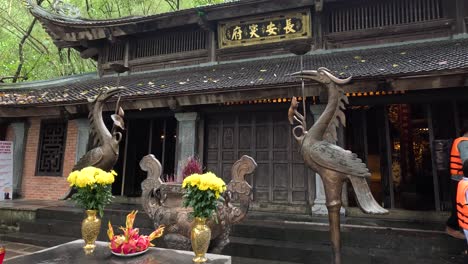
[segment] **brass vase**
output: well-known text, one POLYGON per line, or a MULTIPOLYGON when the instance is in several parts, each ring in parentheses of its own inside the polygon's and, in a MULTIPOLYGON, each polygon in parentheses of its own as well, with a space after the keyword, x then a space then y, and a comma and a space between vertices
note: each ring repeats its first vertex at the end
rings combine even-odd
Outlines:
POLYGON ((95 248, 95 241, 96 241, 100 231, 101 221, 96 215, 97 214, 97 210, 86 210, 87 216, 82 222, 81 230, 83 239, 85 242, 85 246, 83 247, 86 253, 88 254, 93 252, 95 248))
POLYGON ((192 229, 191 234, 191 238, 192 248, 196 256, 193 258, 193 262, 198 263, 203 263, 207 261, 207 259, 205 256, 209 246, 211 237, 211 232, 210 228, 206 224, 206 218, 196 217, 195 219, 195 223, 192 229))

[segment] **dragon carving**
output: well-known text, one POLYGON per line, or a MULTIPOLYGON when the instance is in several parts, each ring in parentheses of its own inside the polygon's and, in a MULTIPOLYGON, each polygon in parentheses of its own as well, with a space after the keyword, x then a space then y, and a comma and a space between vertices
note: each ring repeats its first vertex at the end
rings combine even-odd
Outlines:
POLYGON ((300 146, 300 151, 307 166, 318 173, 323 181, 326 198, 326 204, 329 215, 330 231, 333 253, 333 263, 340 264, 341 260, 340 217, 340 209, 342 205, 341 195, 343 183, 349 179, 354 189, 359 206, 365 213, 374 214, 385 214, 389 212, 377 203, 372 195, 366 180, 370 175, 368 168, 357 155, 336 145, 337 137, 337 128, 340 124, 345 125, 345 115, 343 111, 349 100, 340 86, 349 82, 352 78, 340 79, 334 76, 325 68, 318 69, 293 73, 291 76, 313 80, 325 86, 328 90, 328 103, 323 113, 309 130, 305 127, 305 117, 297 111, 298 105, 296 98, 292 99, 291 106, 288 112, 288 117, 291 124, 300 123, 292 129, 293 135, 300 146))
MULTIPOLYGON (((118 160, 119 154, 119 144, 122 138, 122 134, 116 130, 119 128, 124 130, 124 120, 123 122, 124 111, 117 104, 116 113, 111 116, 113 122, 113 126, 111 131, 108 130, 103 120, 102 111, 105 104, 111 97, 125 90, 125 88, 117 87, 105 91, 101 91, 95 98, 88 101, 93 104, 93 105, 88 117, 90 124, 90 136, 92 140, 92 144, 93 148, 86 153, 75 165, 71 171, 80 170, 89 166, 93 166, 101 169, 105 171, 110 171, 118 160)), ((74 192, 71 187, 63 199, 69 199, 74 192)))
MULTIPOLYGON (((143 207, 146 212, 153 221, 155 226, 166 225, 165 232, 163 239, 166 247, 174 249, 187 250, 191 250, 190 234, 192 227, 192 218, 189 216, 192 209, 182 207, 182 195, 181 184, 171 183, 163 183, 160 177, 162 172, 160 162, 151 154, 144 157, 140 162, 140 166, 142 170, 147 171, 148 176, 142 183, 142 199, 143 207)), ((218 202, 217 211, 217 222, 212 220, 208 221, 212 234, 210 245, 210 252, 219 253, 229 242, 229 236, 231 225, 240 222, 246 217, 252 197, 252 188, 245 180, 245 176, 254 172, 257 164, 251 157, 244 155, 233 166, 231 171, 232 179, 227 186, 227 191, 223 194, 224 202, 218 202), (231 204, 231 200, 239 203, 241 207, 236 207, 231 204)))

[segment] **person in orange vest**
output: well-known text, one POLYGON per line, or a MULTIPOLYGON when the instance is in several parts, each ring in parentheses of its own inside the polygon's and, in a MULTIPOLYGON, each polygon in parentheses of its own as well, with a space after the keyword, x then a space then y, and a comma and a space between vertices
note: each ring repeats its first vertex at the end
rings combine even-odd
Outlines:
MULTIPOLYGON (((457 204, 456 206, 459 226, 463 229, 468 245, 468 160, 463 161, 463 167, 464 175, 463 179, 459 181, 457 192, 457 204)), ((466 255, 468 252, 466 249, 463 253, 466 255)))
POLYGON ((463 167, 464 161, 468 160, 468 129, 464 128, 462 131, 462 136, 454 140, 452 145, 450 157, 450 165, 451 183, 450 189, 452 201, 452 208, 451 215, 446 223, 446 232, 453 237, 461 239, 465 239, 465 236, 463 232, 461 232, 457 215, 457 208, 456 204, 457 198, 457 189, 459 181, 463 179, 463 167))

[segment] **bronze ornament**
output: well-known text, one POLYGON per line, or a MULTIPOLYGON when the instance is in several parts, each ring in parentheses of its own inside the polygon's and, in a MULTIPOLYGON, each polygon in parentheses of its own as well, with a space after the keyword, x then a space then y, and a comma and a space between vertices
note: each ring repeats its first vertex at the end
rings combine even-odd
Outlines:
MULTIPOLYGON (((92 112, 91 110, 88 117, 90 124, 90 140, 93 140, 93 148, 86 153, 75 165, 71 171, 80 170, 89 166, 97 167, 105 171, 109 171, 112 170, 119 157, 119 144, 122 139, 122 135, 117 128, 124 129, 124 120, 123 122, 124 112, 123 110, 118 104, 116 108, 116 113, 112 114, 113 126, 111 131, 108 130, 103 120, 102 111, 105 104, 111 97, 124 91, 127 88, 117 87, 100 92, 94 99, 88 99, 92 104, 92 112)), ((69 199, 74 192, 71 187, 63 199, 69 199)))
MULTIPOLYGON (((190 241, 193 219, 189 215, 191 209, 182 206, 182 194, 181 184, 173 183, 164 183, 160 178, 162 170, 160 162, 151 154, 144 157, 140 162, 140 166, 142 170, 147 171, 147 178, 141 183, 142 191, 142 204, 144 209, 148 215, 153 221, 155 228, 163 224, 166 228, 163 240, 168 248, 184 250, 191 250, 191 241, 190 241)), ((218 221, 208 220, 207 224, 211 230, 210 252, 215 253, 220 253, 223 248, 229 243, 229 236, 231 225, 242 221, 247 215, 252 198, 252 188, 245 180, 245 176, 254 172, 257 164, 251 157, 244 155, 233 166, 231 171, 232 179, 227 186, 227 191, 223 194, 224 202, 218 202, 216 216, 218 221), (234 202, 239 204, 239 208, 233 205, 234 202)))
POLYGON ((336 145, 337 137, 337 128, 341 123, 344 127, 346 118, 343 111, 348 100, 341 86, 349 82, 352 78, 340 79, 334 76, 328 69, 322 67, 317 70, 300 71, 291 75, 295 77, 312 80, 325 86, 328 91, 328 101, 325 110, 308 131, 305 125, 305 117, 297 111, 298 105, 296 98, 291 101, 288 117, 291 124, 300 123, 292 129, 294 137, 300 145, 300 151, 307 166, 319 174, 323 181, 327 207, 329 215, 330 234, 333 254, 333 263, 341 264, 340 214, 342 203, 341 195, 343 183, 349 179, 354 189, 358 203, 362 211, 369 214, 385 214, 389 212, 380 206, 373 197, 366 180, 371 175, 365 163, 355 154, 336 145))

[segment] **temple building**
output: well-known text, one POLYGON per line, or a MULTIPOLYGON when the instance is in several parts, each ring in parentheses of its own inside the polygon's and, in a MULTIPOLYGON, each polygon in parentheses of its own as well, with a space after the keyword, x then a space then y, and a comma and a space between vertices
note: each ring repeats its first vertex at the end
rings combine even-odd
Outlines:
MULTIPOLYGON (((143 156, 153 153, 163 165, 163 176, 167 181, 179 178, 184 161, 191 155, 198 156, 206 169, 229 181, 231 165, 246 153, 259 163, 255 173, 248 178, 254 190, 252 210, 304 214, 321 213, 324 209, 323 187, 319 177, 305 167, 286 115, 293 95, 303 102, 300 80, 288 75, 301 69, 301 56, 296 54, 298 49, 311 50, 302 56, 304 69, 328 68, 339 78, 352 77, 352 82, 343 86, 349 98, 346 114, 347 126, 340 129, 338 144, 356 153, 367 163, 372 175, 370 183, 374 197, 387 209, 443 211, 449 207, 447 155, 450 142, 468 122, 468 4, 463 0, 294 0, 242 0, 155 15, 104 20, 95 20, 64 16, 30 2, 30 12, 42 24, 58 48, 74 48, 82 57, 97 61, 96 73, 86 74, 42 81, 0 85, 0 140, 14 141, 14 198, 57 200, 68 190, 67 177, 76 161, 86 152, 89 138, 88 99, 98 94, 100 90, 119 85, 128 88, 122 94, 121 103, 125 113, 126 128, 120 147, 120 158, 115 168, 119 175, 113 186, 113 194, 124 199, 141 196, 141 183, 147 175, 138 165, 143 156), (117 77, 112 65, 124 65, 130 70, 117 77)), ((309 125, 321 115, 326 103, 326 91, 316 84, 306 81, 305 92, 309 125)), ((353 189, 345 188, 347 208, 355 207, 353 189)), ((106 106, 108 120, 118 98, 114 96, 106 106)))

